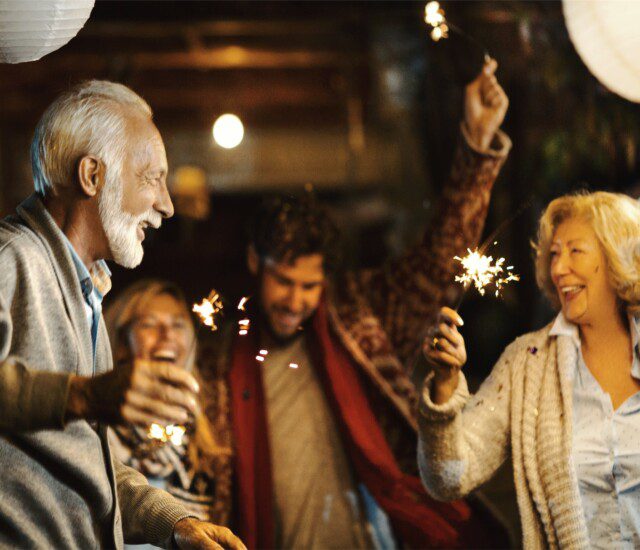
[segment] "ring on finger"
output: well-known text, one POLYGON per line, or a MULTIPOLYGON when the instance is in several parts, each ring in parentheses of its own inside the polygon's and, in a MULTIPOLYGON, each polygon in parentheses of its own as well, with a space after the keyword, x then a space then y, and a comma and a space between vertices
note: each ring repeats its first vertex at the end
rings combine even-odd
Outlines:
POLYGON ((436 348, 438 344, 438 338, 436 337, 434 337, 431 344, 432 349, 436 349, 436 348))

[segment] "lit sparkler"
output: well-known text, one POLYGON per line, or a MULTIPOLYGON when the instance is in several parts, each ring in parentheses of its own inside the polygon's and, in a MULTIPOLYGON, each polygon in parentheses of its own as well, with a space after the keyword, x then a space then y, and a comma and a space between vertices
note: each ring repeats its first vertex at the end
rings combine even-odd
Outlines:
POLYGON ((460 262, 464 270, 463 274, 455 277, 455 281, 461 283, 467 289, 471 284, 477 289, 480 295, 484 295, 487 286, 492 285, 495 287, 495 296, 498 297, 504 286, 512 281, 520 281, 519 275, 512 272, 513 266, 503 267, 506 258, 499 258, 494 262, 493 256, 486 256, 476 249, 473 251, 467 248, 468 254, 462 258, 455 256, 454 259, 460 262))
POLYGON ((449 27, 445 17, 445 12, 440 6, 439 2, 435 1, 430 1, 425 7, 425 15, 424 19, 426 23, 432 27, 430 33, 431 38, 436 42, 443 38, 448 38, 449 27))
MULTIPOLYGON (((215 331, 219 328, 216 323, 216 317, 222 313, 223 309, 223 303, 220 295, 217 291, 212 289, 207 298, 203 298, 200 303, 193 304, 192 311, 196 313, 204 325, 210 327, 211 331, 215 331)), ((165 427, 155 423, 150 426, 147 434, 148 438, 158 440, 164 443, 170 441, 175 445, 182 444, 183 437, 186 432, 186 427, 181 425, 169 425, 165 427)), ((197 332, 193 335, 193 340, 187 357, 191 356, 194 350, 195 344, 198 338, 197 332)))
POLYGON ((216 324, 216 317, 223 309, 223 305, 219 293, 214 290, 213 289, 207 298, 203 298, 201 304, 194 304, 192 310, 197 313, 204 325, 209 326, 213 332, 219 328, 216 324))
POLYGON ((447 20, 445 12, 438 1, 433 0, 427 3, 425 7, 425 14, 424 19, 425 23, 431 27, 430 34, 431 39, 436 42, 449 37, 449 31, 452 31, 478 46, 484 51, 485 61, 489 59, 488 49, 476 39, 463 31, 458 27, 447 20))
POLYGON ((183 438, 186 431, 186 427, 179 425, 169 425, 165 427, 155 423, 152 423, 149 429, 148 438, 158 440, 164 443, 169 441, 177 446, 182 444, 183 438))

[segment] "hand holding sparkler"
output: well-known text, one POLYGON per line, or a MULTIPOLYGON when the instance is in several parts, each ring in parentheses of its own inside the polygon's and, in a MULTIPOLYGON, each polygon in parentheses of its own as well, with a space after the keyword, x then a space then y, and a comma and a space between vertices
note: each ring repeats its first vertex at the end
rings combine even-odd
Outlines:
POLYGON ((423 352, 427 361, 434 367, 434 375, 431 399, 437 404, 446 403, 456 390, 458 383, 458 373, 466 362, 467 358, 465 343, 463 338, 457 328, 463 326, 463 321, 459 314, 451 308, 442 307, 439 314, 437 325, 430 335, 423 343, 423 352))
POLYGON ((480 74, 470 83, 465 87, 464 122, 470 138, 475 146, 482 151, 489 149, 496 133, 505 118, 509 102, 508 97, 498 82, 495 75, 498 65, 495 59, 487 58, 480 74))
POLYGON ((76 376, 72 377, 67 404, 67 419, 82 418, 89 421, 98 421, 110 424, 129 423, 147 428, 154 423, 167 425, 185 423, 190 415, 196 414, 196 396, 199 390, 199 385, 193 376, 182 368, 166 362, 135 359, 125 363, 106 373, 92 378, 76 376))
MULTIPOLYGON (((209 327, 213 333, 218 329, 216 322, 218 316, 222 314, 223 308, 223 302, 218 292, 212 288, 207 298, 203 298, 200 304, 193 304, 192 311, 196 313, 202 322, 203 325, 209 327)), ((174 424, 164 425, 156 423, 152 423, 149 427, 147 434, 148 438, 165 443, 169 441, 175 445, 181 445, 187 428, 180 424, 174 424)), ((194 333, 187 357, 190 357, 194 352, 201 326, 194 333)))

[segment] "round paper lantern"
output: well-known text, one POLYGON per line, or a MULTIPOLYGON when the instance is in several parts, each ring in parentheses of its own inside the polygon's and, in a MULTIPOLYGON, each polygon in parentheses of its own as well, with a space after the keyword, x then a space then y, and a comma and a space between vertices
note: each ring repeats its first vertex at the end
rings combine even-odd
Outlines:
POLYGON ((16 63, 34 61, 62 47, 72 39, 84 25, 92 10, 95 0, 0 0, 0 63, 16 63))
POLYGON ((571 40, 583 61, 600 82, 610 90, 631 101, 640 102, 640 2, 636 0, 563 0, 563 12, 571 40))

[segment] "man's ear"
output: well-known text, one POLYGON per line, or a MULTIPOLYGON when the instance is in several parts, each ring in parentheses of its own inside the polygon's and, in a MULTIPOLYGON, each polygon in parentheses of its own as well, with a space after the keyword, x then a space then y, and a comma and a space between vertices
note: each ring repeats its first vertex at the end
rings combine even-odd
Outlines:
POLYGON ((96 196, 104 182, 105 174, 104 164, 97 158, 93 156, 83 156, 78 163, 78 180, 81 192, 88 197, 92 197, 96 196))
POLYGON ((250 244, 247 249, 247 265, 250 272, 253 276, 257 276, 258 274, 260 263, 260 259, 256 251, 254 245, 250 244))

